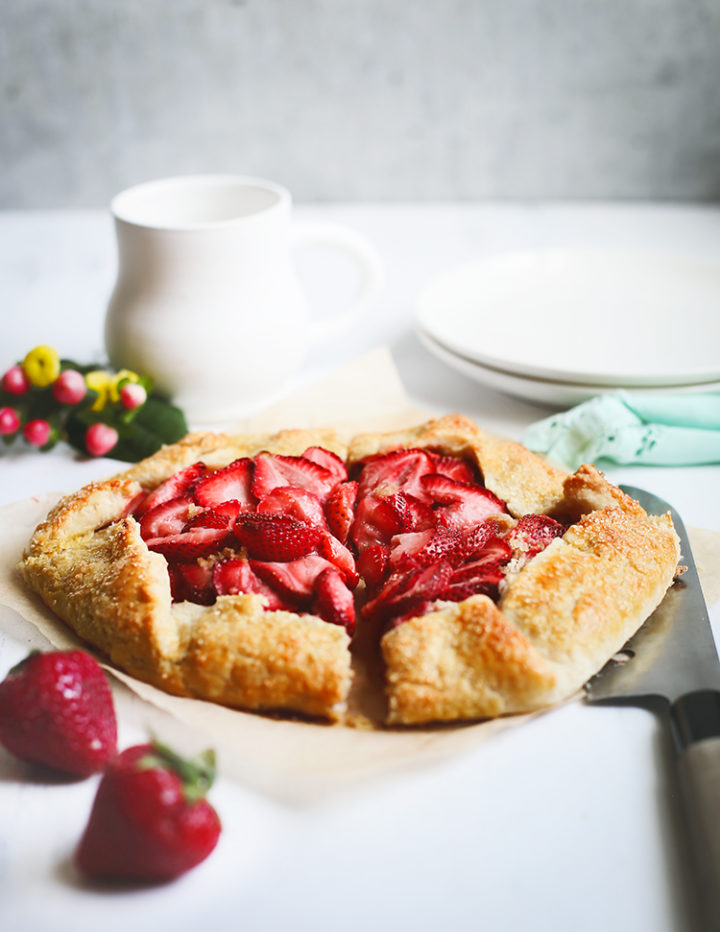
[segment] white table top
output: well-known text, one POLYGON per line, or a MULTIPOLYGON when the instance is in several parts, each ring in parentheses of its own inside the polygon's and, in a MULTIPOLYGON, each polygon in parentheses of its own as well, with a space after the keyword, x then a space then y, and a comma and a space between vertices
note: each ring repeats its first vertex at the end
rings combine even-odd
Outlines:
MULTIPOLYGON (((97 781, 41 784, 27 780, 24 768, 0 749, 0 925, 14 932, 143 928, 193 929, 199 921, 217 930, 340 929, 599 930, 663 932, 688 928, 686 856, 671 785, 662 768, 663 747, 659 725, 648 711, 631 708, 592 708, 572 703, 427 770, 397 773, 321 803, 291 806, 221 776, 211 795, 225 825, 219 848, 205 864, 169 887, 120 893, 83 889, 68 866, 68 858, 83 828, 97 781)), ((387 270, 387 287, 364 329, 332 351, 335 366, 380 343, 388 344, 412 400, 439 411, 462 411, 489 428, 519 439, 525 427, 549 411, 496 393, 445 367, 420 346, 411 329, 414 296, 432 275, 480 255, 512 249, 584 244, 641 246, 716 255, 720 249, 720 209, 699 207, 591 205, 561 206, 337 205, 297 208, 298 216, 344 221, 373 238, 387 270)), ((0 298, 5 309, 1 369, 39 342, 49 342, 80 361, 101 355, 104 306, 113 281, 115 259, 111 223, 103 212, 0 213, 0 298)), ((81 461, 64 447, 47 454, 0 452, 0 504, 42 492, 74 487, 118 469, 113 461, 81 461)), ((607 471, 611 479, 644 486, 673 502, 688 524, 720 530, 719 470, 714 466, 681 469, 618 468, 607 471)), ((14 615, 0 611, 0 676, 41 638, 14 615)), ((143 708, 129 700, 120 723, 122 746, 145 739, 143 708)), ((304 275, 322 307, 321 275, 309 265, 304 275)), ((328 371, 330 359, 310 359, 306 375, 328 371)))

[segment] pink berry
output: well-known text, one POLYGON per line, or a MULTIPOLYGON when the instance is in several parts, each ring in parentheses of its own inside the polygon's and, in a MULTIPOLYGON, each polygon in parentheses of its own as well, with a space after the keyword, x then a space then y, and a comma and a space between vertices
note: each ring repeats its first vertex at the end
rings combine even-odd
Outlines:
POLYGON ((20 419, 16 411, 10 407, 2 407, 0 410, 0 435, 10 435, 16 433, 20 426, 20 419))
POLYGON ((48 421, 44 419, 34 419, 27 422, 23 428, 23 435, 28 443, 34 446, 41 447, 47 443, 50 437, 51 427, 48 421))
POLYGON ((137 383, 126 383, 120 391, 120 400, 122 404, 126 409, 131 410, 136 408, 145 403, 147 399, 147 393, 144 387, 137 383))
POLYGON ((52 392, 56 401, 63 404, 74 405, 80 402, 86 395, 86 385, 85 380, 81 373, 72 369, 67 369, 62 371, 52 386, 52 392))
POLYGON ((88 453, 92 456, 103 456, 115 447, 119 438, 118 432, 113 428, 102 423, 97 423, 88 427, 85 436, 85 446, 88 453))
POLYGON ((0 383, 4 391, 13 395, 24 395, 30 390, 30 383, 23 369, 20 365, 15 365, 5 372, 0 383))

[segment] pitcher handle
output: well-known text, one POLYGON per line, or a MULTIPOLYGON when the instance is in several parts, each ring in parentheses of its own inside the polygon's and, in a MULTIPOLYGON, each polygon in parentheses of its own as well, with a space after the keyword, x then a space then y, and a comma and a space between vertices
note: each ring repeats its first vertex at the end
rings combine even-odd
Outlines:
POLYGON ((329 246, 340 250, 349 255, 360 269, 361 278, 356 295, 347 309, 340 314, 327 319, 310 321, 310 344, 314 346, 335 337, 361 321, 379 294, 384 278, 381 259, 375 247, 361 234, 342 225, 319 221, 308 221, 293 223, 293 246, 301 246, 313 244, 329 246))

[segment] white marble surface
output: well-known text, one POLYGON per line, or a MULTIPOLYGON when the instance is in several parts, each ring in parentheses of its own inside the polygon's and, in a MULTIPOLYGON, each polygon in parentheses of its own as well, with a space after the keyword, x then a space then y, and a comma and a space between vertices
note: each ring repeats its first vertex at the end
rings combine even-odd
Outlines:
MULTIPOLYGON (((0 921, 15 932, 136 928, 191 928, 200 923, 221 930, 314 929, 514 929, 673 932, 689 929, 687 861, 670 778, 664 773, 661 732, 650 712, 631 708, 593 708, 571 703, 478 748, 421 771, 401 772, 317 803, 289 806, 258 790, 221 777, 212 795, 225 824, 220 848, 201 868, 167 888, 119 893, 83 889, 67 862, 86 817, 96 781, 47 785, 28 780, 24 769, 0 749, 0 921)), ((548 410, 486 390, 431 358, 411 333, 413 298, 431 275, 478 255, 531 245, 620 244, 717 254, 720 244, 720 210, 708 208, 596 205, 528 207, 436 205, 300 207, 301 216, 338 219, 372 237, 387 264, 387 288, 365 326, 325 355, 308 360, 307 379, 379 343, 388 343, 412 399, 439 411, 460 410, 513 437, 548 410)), ((37 342, 51 342, 68 355, 86 359, 100 352, 103 305, 112 283, 114 258, 110 223, 102 212, 0 213, 0 295, 4 309, 3 368, 37 342)), ((117 469, 111 460, 83 462, 61 447, 49 455, 0 452, 0 504, 43 491, 72 487, 117 469)), ((691 524, 720 530, 718 466, 681 469, 612 469, 611 478, 644 486, 671 500, 691 524)), ((0 613, 0 676, 38 639, 34 631, 8 612, 0 613)), ((304 269, 320 308, 331 309, 330 288, 347 286, 340 272, 328 276, 317 256, 304 269)), ((147 718, 143 706, 122 694, 121 744, 144 737, 147 718)), ((161 719, 160 725, 172 733, 175 723, 161 719)))

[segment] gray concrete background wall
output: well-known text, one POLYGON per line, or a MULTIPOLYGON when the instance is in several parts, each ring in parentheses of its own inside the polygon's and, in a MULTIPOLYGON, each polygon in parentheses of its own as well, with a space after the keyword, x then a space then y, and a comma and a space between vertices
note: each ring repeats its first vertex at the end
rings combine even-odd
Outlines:
POLYGON ((103 206, 112 194, 128 184, 158 176, 199 171, 225 171, 265 175, 289 185, 298 200, 346 200, 611 198, 708 200, 720 198, 720 0, 123 0, 3 0, 0 10, 0 207, 103 206))

